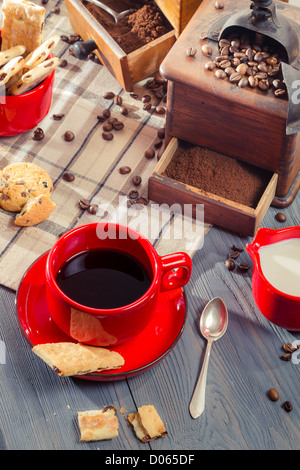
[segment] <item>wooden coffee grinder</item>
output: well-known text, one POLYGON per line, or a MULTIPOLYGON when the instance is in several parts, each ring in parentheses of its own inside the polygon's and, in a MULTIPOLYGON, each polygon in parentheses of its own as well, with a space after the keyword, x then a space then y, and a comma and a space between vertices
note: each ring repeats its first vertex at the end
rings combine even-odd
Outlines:
POLYGON ((173 137, 193 143, 249 163, 277 174, 278 178, 275 197, 271 205, 278 207, 284 207, 291 204, 300 187, 300 48, 300 9, 280 1, 264 0, 224 0, 224 9, 216 9, 214 0, 204 0, 195 14, 161 65, 160 72, 168 81, 167 117, 166 130, 167 142, 173 137), (227 79, 218 79, 212 71, 206 70, 205 64, 220 55, 219 40, 245 34, 256 35, 260 41, 267 40, 277 49, 280 56, 280 69, 286 88, 286 95, 283 99, 275 96, 272 86, 266 91, 248 86, 241 88, 227 79), (202 45, 208 45, 212 49, 209 57, 202 52, 202 45), (187 52, 191 47, 197 50, 196 54, 191 56, 187 52))

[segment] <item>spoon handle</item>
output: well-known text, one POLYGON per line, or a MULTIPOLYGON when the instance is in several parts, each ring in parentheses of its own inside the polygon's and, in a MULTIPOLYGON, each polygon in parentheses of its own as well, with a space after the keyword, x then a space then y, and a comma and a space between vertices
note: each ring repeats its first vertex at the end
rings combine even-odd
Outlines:
POLYGON ((204 359, 201 371, 196 385, 194 391, 189 407, 191 415, 194 419, 198 418, 204 410, 205 406, 205 399, 206 383, 208 367, 212 343, 212 341, 208 341, 204 359))

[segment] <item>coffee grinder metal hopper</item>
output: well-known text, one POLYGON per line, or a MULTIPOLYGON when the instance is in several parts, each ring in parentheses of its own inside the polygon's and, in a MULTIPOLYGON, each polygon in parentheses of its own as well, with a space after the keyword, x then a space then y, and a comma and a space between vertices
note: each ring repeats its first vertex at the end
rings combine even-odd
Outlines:
POLYGON ((298 24, 280 14, 281 2, 276 2, 272 0, 251 0, 250 7, 224 18, 213 25, 207 35, 212 40, 219 40, 236 31, 248 30, 265 36, 276 42, 282 53, 283 60, 280 64, 282 75, 287 88, 289 102, 286 126, 286 134, 291 135, 300 131, 300 48, 299 40, 300 36, 300 28, 298 24), (297 87, 299 90, 299 100, 297 94, 297 87))

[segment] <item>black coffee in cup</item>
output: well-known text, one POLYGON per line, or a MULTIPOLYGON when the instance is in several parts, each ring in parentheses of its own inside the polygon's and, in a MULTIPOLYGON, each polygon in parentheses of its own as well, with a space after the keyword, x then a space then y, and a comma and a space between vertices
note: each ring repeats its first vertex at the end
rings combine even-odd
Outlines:
POLYGON ((82 305, 93 308, 100 309, 109 309, 118 308, 132 303, 140 298, 147 291, 151 284, 151 278, 142 263, 129 254, 117 250, 103 249, 86 250, 78 254, 69 259, 62 267, 59 271, 56 277, 56 281, 60 289, 71 299, 82 305))

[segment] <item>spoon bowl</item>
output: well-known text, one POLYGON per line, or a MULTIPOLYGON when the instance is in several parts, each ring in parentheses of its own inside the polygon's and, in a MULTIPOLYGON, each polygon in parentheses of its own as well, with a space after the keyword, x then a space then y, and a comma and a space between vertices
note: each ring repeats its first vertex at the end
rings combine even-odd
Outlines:
POLYGON ((228 313, 227 308, 222 298, 216 297, 209 302, 205 307, 200 318, 200 331, 207 341, 207 346, 203 364, 190 404, 190 411, 191 415, 194 419, 200 416, 204 410, 205 406, 205 394, 206 384, 208 365, 212 343, 223 336, 228 326, 228 313))
POLYGON ((85 0, 96 5, 101 8, 108 13, 114 18, 115 22, 116 23, 117 23, 124 17, 128 14, 129 14, 131 10, 126 10, 122 12, 118 13, 113 10, 109 7, 98 0, 85 0))

